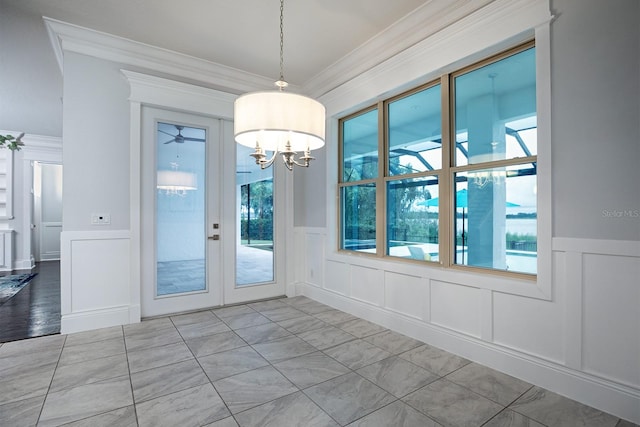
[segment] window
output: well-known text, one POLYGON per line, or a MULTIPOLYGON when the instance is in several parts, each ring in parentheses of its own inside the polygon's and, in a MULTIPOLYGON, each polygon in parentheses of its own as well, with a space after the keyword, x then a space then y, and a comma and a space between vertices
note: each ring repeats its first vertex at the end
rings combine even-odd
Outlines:
POLYGON ((363 111, 340 120, 340 249, 384 256, 439 263, 443 265, 536 274, 537 257, 536 202, 537 144, 535 47, 532 42, 442 77, 438 80, 377 104, 363 111))

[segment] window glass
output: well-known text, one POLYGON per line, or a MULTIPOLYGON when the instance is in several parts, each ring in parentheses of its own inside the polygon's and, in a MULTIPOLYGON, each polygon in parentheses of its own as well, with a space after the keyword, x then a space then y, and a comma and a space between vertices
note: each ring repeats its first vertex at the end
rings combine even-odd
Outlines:
POLYGON ((415 259, 423 261, 438 261, 439 257, 438 238, 438 176, 430 176, 418 178, 397 180, 387 182, 387 255, 415 259))
POLYGON ((343 174, 342 179, 343 182, 351 182, 375 178, 378 176, 378 114, 377 109, 375 109, 342 122, 342 170, 343 174))
POLYGON ((471 172, 463 172, 455 174, 456 208, 455 264, 536 274, 537 248, 536 166, 529 163, 501 168, 484 169, 471 172))
POLYGON ((440 169, 442 162, 441 102, 440 85, 436 85, 392 102, 388 104, 388 137, 389 141, 388 162, 389 175, 393 176, 440 169))
POLYGON ((343 215, 341 227, 341 249, 375 253, 376 249, 376 186, 371 184, 344 187, 341 189, 341 198, 343 209, 343 215))
POLYGON ((536 96, 535 49, 531 48, 456 77, 454 81, 455 91, 455 132, 457 145, 455 162, 456 166, 535 155, 537 151, 536 133, 531 131, 536 128, 536 96))

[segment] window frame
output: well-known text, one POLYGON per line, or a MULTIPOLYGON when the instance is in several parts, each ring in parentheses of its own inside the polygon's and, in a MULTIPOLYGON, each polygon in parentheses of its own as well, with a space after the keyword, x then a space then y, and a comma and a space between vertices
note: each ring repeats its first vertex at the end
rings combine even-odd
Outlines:
MULTIPOLYGON (((538 162, 538 154, 456 166, 455 121, 455 78, 532 48, 536 48, 536 63, 538 59, 535 37, 463 67, 443 74, 436 78, 386 99, 379 100, 375 103, 338 119, 338 169, 337 190, 340 195, 344 187, 374 183, 376 187, 376 253, 365 253, 343 248, 344 218, 342 208, 342 198, 338 195, 337 212, 337 252, 344 254, 351 254, 430 266, 438 266, 449 269, 473 273, 487 274, 520 279, 527 281, 536 281, 540 272, 528 273, 458 264, 455 263, 455 223, 453 219, 454 205, 455 177, 456 173, 520 165, 538 162), (440 84, 441 100, 442 165, 440 169, 430 170, 402 175, 391 175, 389 169, 389 149, 388 106, 393 102, 440 84), (387 238, 387 187, 389 182, 428 176, 438 176, 439 196, 438 222, 439 261, 419 260, 388 255, 387 238), (378 177, 359 181, 343 181, 344 152, 343 126, 344 122, 376 109, 378 113, 378 177)), ((536 116, 539 117, 539 104, 536 90, 536 116)), ((540 229, 536 228, 536 240, 540 242, 540 229)), ((536 87, 538 83, 537 63, 536 65, 536 87)), ((540 172, 536 170, 536 183, 540 172)), ((540 208, 536 204, 536 212, 540 208)))

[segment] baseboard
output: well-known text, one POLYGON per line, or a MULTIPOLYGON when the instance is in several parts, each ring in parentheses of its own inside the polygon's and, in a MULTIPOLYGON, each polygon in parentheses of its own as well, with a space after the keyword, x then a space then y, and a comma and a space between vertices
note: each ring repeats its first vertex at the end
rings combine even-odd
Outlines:
POLYGON ((635 423, 640 423, 640 390, 612 382, 556 363, 495 344, 486 342, 402 315, 383 308, 360 302, 322 288, 304 283, 297 283, 296 294, 306 296, 325 304, 381 325, 385 327, 479 363, 598 409, 635 423))
MULTIPOLYGON (((67 334, 109 327, 134 323, 136 308, 127 306, 120 306, 101 309, 91 310, 62 315, 61 320, 61 334, 67 334)), ((138 314, 137 320, 139 323, 139 306, 137 310, 138 314)))
POLYGON ((17 260, 13 262, 13 269, 16 270, 29 270, 34 268, 35 267, 35 263, 34 259, 25 259, 21 260, 17 260))

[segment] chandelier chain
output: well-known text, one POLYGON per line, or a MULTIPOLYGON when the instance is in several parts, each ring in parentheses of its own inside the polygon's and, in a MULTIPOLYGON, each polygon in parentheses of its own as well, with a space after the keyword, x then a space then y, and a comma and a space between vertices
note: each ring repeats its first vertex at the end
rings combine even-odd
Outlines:
MULTIPOLYGON (((283 22, 284 0, 281 0, 280 3, 280 81, 284 82, 284 41, 283 22)), ((281 89, 282 91, 282 86, 281 89)))

